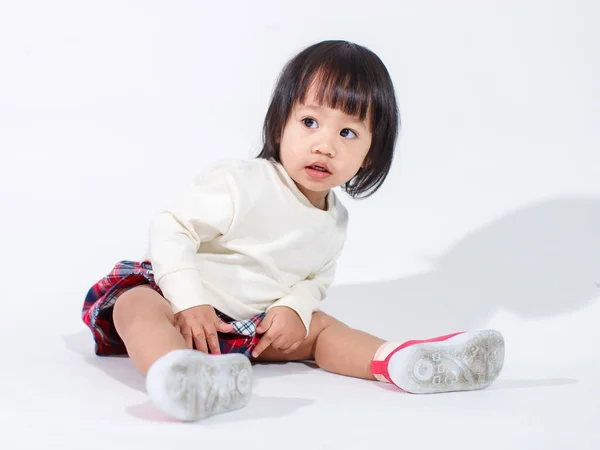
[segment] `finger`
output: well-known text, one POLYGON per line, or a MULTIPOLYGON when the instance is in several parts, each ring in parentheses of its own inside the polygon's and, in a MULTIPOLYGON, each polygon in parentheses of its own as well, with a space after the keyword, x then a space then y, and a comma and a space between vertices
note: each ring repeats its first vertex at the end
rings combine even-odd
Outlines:
POLYGON ((205 328, 206 343, 207 341, 211 354, 221 354, 218 336, 216 329, 207 325, 205 328))
POLYGON ((266 333, 271 326, 272 322, 272 317, 271 315, 267 315, 259 324, 257 327, 256 332, 258 334, 262 334, 266 333))
POLYGON ((180 326, 179 330, 185 341, 187 349, 193 349, 193 338, 191 330, 191 328, 187 327, 181 328, 180 326))
POLYGON ((202 352, 207 353, 208 353, 208 349, 206 341, 206 338, 202 328, 201 327, 197 330, 194 330, 193 334, 194 342, 196 346, 196 349, 202 352))
POLYGON ((302 342, 303 341, 298 341, 285 350, 282 351, 286 354, 287 354, 291 353, 297 349, 298 349, 302 342))
POLYGON ((259 356, 264 350, 270 346, 273 340, 273 339, 269 334, 265 334, 260 340, 256 346, 251 355, 255 358, 259 356))
POLYGON ((288 352, 290 347, 294 344, 294 342, 289 340, 284 342, 279 345, 279 350, 284 353, 286 353, 288 352))
POLYGON ((289 347, 290 345, 282 334, 278 338, 274 339, 271 345, 274 349, 279 350, 283 350, 289 347))
POLYGON ((225 333, 229 333, 234 331, 234 328, 232 324, 224 322, 219 318, 217 317, 215 324, 217 331, 223 332, 225 333))

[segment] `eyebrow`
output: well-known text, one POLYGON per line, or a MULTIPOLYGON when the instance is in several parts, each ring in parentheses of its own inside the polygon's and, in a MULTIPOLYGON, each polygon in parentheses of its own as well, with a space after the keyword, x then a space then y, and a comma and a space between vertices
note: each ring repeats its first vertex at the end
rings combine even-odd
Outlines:
MULTIPOLYGON (((325 109, 323 106, 316 104, 299 104, 299 109, 310 109, 318 111, 322 111, 325 109)), ((361 120, 355 117, 345 114, 345 117, 346 115, 348 121, 358 124, 362 125, 368 128, 367 126, 366 119, 365 121, 361 121, 361 120)))

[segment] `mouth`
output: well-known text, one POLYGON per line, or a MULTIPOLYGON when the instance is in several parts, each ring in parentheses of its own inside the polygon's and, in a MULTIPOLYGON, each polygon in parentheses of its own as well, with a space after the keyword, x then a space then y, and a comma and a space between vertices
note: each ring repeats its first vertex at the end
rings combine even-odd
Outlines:
POLYGON ((319 162, 305 167, 306 172, 311 179, 316 180, 324 180, 332 175, 327 165, 323 162, 319 162))
POLYGON ((316 170, 318 171, 326 173, 331 173, 328 167, 325 163, 317 163, 305 167, 308 169, 316 170))

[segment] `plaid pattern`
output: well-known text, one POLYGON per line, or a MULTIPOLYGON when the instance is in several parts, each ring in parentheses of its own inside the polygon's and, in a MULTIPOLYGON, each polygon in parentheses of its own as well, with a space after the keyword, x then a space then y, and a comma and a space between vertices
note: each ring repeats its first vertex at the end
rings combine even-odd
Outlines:
MULTIPOLYGON (((82 311, 82 319, 92 332, 96 346, 95 353, 100 356, 119 355, 128 354, 125 346, 115 328, 112 318, 113 308, 117 298, 127 290, 140 285, 147 284, 162 296, 162 292, 155 282, 151 264, 147 261, 138 262, 130 261, 121 261, 116 264, 109 274, 92 286, 86 295, 82 311)), ((262 313, 249 319, 243 320, 235 320, 215 309, 218 317, 225 322, 233 325, 235 332, 229 333, 218 333, 221 353, 241 353, 249 357, 261 336, 256 334, 256 328, 266 314, 262 313)))

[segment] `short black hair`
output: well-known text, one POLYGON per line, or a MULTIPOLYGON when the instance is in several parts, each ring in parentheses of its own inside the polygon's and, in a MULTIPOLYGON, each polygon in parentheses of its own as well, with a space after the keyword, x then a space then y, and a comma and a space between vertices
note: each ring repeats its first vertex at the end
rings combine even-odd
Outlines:
POLYGON ((340 40, 328 40, 309 46, 295 56, 286 64, 278 78, 266 116, 263 127, 263 148, 257 157, 280 162, 279 143, 285 126, 295 104, 303 102, 312 82, 320 89, 316 96, 318 102, 364 120, 369 115, 372 137, 371 145, 366 157, 367 167, 361 168, 355 176, 341 187, 353 198, 365 198, 373 194, 381 185, 389 173, 400 124, 400 118, 393 84, 387 69, 381 60, 374 52, 360 45, 340 40))

